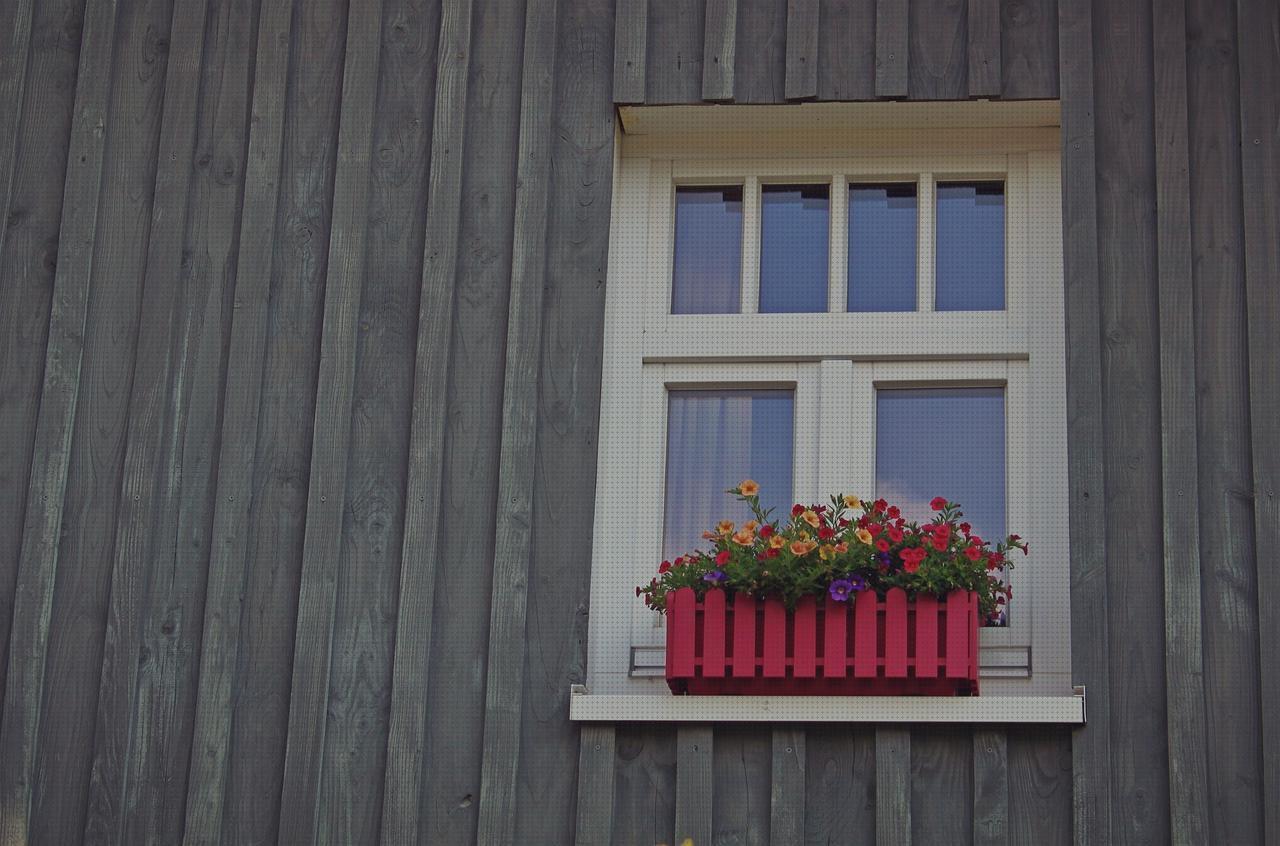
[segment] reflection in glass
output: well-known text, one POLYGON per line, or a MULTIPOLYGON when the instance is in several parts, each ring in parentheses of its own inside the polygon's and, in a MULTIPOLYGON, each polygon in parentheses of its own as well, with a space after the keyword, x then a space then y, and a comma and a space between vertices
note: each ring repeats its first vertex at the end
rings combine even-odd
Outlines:
POLYGON ((935 309, 939 311, 963 310, 968 311, 1005 309, 1005 203, 1003 182, 972 182, 968 183, 941 183, 937 184, 935 309))
POLYGON ((829 185, 766 185, 762 187, 761 210, 760 298, 758 310, 762 313, 795 312, 827 312, 828 249, 829 235, 828 209, 829 185))
POLYGON ((663 557, 668 560, 695 549, 708 549, 710 545, 700 536, 720 520, 729 519, 739 524, 751 518, 749 509, 724 492, 749 478, 759 483, 762 506, 776 508, 778 517, 789 513, 792 493, 793 396, 791 390, 674 390, 669 393, 663 557))
POLYGON ((677 186, 676 191, 675 231, 671 312, 675 314, 735 313, 740 310, 740 291, 742 240, 742 187, 677 186))
POLYGON ((1005 409, 1002 387, 965 387, 961 388, 881 389, 877 391, 876 424, 876 495, 900 505, 907 519, 923 521, 933 515, 928 502, 937 495, 960 504, 966 519, 981 538, 994 542, 1006 536, 1005 409))
POLYGON ((916 274, 917 252, 917 193, 915 183, 850 185, 849 196, 848 312, 890 312, 915 311, 917 304, 916 274))

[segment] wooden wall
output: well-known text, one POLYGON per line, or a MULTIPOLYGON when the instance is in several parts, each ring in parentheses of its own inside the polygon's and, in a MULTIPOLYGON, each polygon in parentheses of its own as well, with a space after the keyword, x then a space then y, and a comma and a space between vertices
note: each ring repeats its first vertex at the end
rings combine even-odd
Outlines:
POLYGON ((1279 835, 1280 696, 1280 332, 1280 11, 1271 0, 678 0, 14 0, 0 5, 0 777, 0 843, 663 843, 850 843, 1263 842, 1279 835), (1063 100, 1075 670, 1090 692, 1087 729, 842 726, 574 725, 567 720, 569 685, 583 678, 615 103, 1060 96, 1063 100))

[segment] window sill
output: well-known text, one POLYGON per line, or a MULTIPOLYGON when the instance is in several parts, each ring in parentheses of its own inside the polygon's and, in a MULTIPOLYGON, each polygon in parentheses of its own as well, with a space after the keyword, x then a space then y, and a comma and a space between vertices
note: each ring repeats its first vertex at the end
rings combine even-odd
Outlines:
POLYGON ((584 685, 571 686, 570 720, 590 722, 822 722, 901 723, 1041 724, 1082 725, 1086 722, 1084 687, 1078 687, 1072 696, 1043 696, 914 697, 908 696, 829 697, 803 696, 702 696, 590 694, 584 685))

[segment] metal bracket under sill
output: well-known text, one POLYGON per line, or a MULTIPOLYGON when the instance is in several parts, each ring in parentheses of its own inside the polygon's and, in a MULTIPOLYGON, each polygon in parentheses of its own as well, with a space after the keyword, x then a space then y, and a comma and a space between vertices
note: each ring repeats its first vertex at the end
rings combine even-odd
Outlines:
POLYGON ((803 722, 910 723, 1033 724, 1083 725, 1086 721, 1085 687, 1076 686, 1072 695, 1054 696, 987 696, 965 697, 901 696, 736 696, 590 694, 584 684, 571 684, 570 713, 571 721, 600 722, 803 722))

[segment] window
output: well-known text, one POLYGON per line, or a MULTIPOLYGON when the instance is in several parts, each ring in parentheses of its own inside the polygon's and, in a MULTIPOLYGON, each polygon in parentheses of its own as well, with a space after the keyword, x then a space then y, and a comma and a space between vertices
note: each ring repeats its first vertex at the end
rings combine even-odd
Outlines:
POLYGON ((709 133, 662 131, 623 137, 617 161, 606 309, 606 333, 587 684, 593 693, 663 693, 663 619, 634 600, 633 586, 649 579, 659 561, 701 545, 701 532, 719 518, 739 518, 725 489, 750 476, 781 511, 839 490, 885 497, 921 511, 938 493, 958 502, 985 538, 1017 531, 1032 543, 1032 554, 1014 570, 1006 626, 981 630, 983 695, 1069 695, 1065 383, 1058 129, 1051 126, 916 131, 857 129, 839 132, 709 133))

